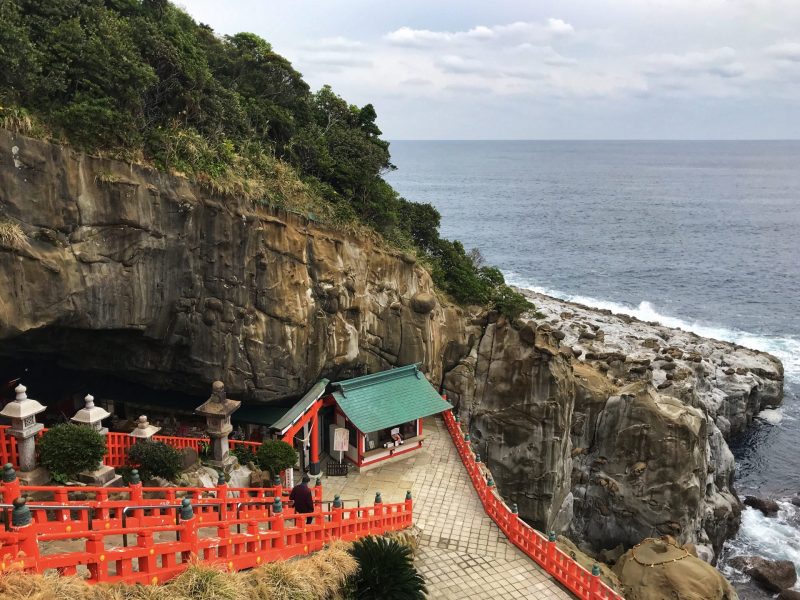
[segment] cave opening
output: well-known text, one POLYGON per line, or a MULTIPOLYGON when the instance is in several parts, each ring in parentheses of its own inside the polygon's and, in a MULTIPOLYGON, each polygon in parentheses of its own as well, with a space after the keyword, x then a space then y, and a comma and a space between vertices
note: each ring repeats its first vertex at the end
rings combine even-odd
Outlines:
POLYGON ((14 388, 21 383, 26 387, 28 397, 38 400, 48 409, 36 418, 47 427, 68 421, 84 404, 85 395, 90 394, 95 398, 95 404, 104 408, 112 414, 103 424, 113 431, 130 432, 138 415, 145 414, 153 424, 162 427, 161 435, 203 435, 205 420, 192 412, 208 398, 199 391, 204 385, 184 389, 178 377, 171 386, 168 370, 155 370, 152 379, 155 385, 147 385, 148 375, 146 370, 128 371, 123 366, 130 353, 125 351, 131 337, 126 331, 124 335, 112 332, 48 329, 25 334, 0 342, 0 406, 15 398, 14 388))

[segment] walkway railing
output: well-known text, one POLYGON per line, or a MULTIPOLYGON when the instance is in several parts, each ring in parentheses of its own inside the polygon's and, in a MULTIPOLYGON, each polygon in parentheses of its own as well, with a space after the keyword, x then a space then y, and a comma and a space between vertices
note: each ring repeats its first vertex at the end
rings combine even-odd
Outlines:
POLYGON ((445 424, 488 516, 496 523, 509 540, 566 587, 581 600, 624 600, 623 596, 608 587, 600 578, 600 569, 596 568, 589 572, 556 546, 556 536, 553 532, 547 537, 526 523, 499 497, 494 486, 489 483, 470 446, 468 435, 464 435, 451 410, 443 413, 445 424))
POLYGON ((282 503, 283 488, 229 488, 225 483, 213 488, 143 488, 140 483, 123 488, 63 488, 22 486, 12 470, 5 470, 0 492, 5 520, 0 529, 0 557, 3 569, 12 565, 29 572, 43 573, 54 570, 62 574, 76 574, 80 565, 87 567, 89 582, 161 583, 177 575, 193 560, 221 565, 229 570, 251 568, 267 562, 313 552, 335 539, 354 540, 364 536, 407 528, 412 524, 412 501, 409 493, 403 503, 383 504, 378 495, 374 506, 347 508, 337 499, 329 510, 323 510, 320 486, 315 487, 316 511, 309 514, 296 514, 282 503), (52 500, 25 502, 24 495, 52 495, 52 500))
MULTIPOLYGON (((130 447, 135 443, 135 439, 128 434, 119 432, 107 432, 106 437, 107 452, 102 464, 115 468, 127 465, 127 454, 130 447)), ((0 428, 0 464, 11 463, 15 468, 19 468, 19 459, 16 438, 8 434, 8 426, 3 424, 0 428)), ((205 446, 210 444, 209 438, 201 438, 154 435, 151 439, 165 443, 177 449, 192 448, 199 454, 205 446)), ((231 450, 240 447, 248 447, 255 451, 261 444, 256 442, 229 440, 231 450)), ((44 428, 41 433, 48 431, 44 428)))

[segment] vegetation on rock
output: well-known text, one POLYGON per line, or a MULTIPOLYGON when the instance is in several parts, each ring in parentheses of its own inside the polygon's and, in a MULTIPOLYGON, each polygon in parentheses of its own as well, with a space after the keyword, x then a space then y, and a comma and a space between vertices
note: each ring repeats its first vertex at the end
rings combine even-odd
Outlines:
POLYGON ((128 451, 128 462, 130 466, 138 469, 140 477, 144 480, 154 477, 160 477, 169 481, 174 480, 177 476, 181 469, 183 461, 180 451, 162 442, 148 440, 135 443, 128 451))
POLYGON ((37 443, 41 463, 50 473, 53 480, 62 483, 75 478, 81 472, 97 469, 106 452, 105 438, 97 431, 85 426, 68 423, 63 423, 55 426, 44 433, 37 443))
POLYGON ((0 0, 0 125, 15 132, 67 142, 83 150, 150 164, 167 171, 185 174, 213 192, 249 198, 256 204, 298 211, 310 218, 343 228, 371 227, 392 245, 407 249, 414 248, 431 270, 439 287, 460 303, 494 304, 498 310, 530 307, 505 286, 501 273, 478 266, 460 243, 442 239, 438 231, 440 215, 432 205, 412 203, 401 197, 382 177, 392 169, 388 142, 382 139, 373 105, 350 105, 327 85, 313 93, 298 71, 267 42, 250 32, 220 37, 167 0, 0 0))
POLYGON ((268 470, 273 477, 274 477, 282 471, 293 466, 297 463, 298 457, 297 453, 292 445, 280 440, 266 440, 258 449, 256 455, 257 464, 261 469, 268 470))

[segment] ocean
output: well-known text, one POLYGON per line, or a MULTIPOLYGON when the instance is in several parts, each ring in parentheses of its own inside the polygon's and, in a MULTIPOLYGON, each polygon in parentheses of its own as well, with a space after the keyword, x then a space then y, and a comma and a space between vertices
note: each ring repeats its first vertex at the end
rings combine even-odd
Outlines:
MULTIPOLYGON (((442 214, 442 236, 461 240, 467 248, 478 248, 489 263, 500 267, 509 283, 565 299, 626 314, 775 354, 785 366, 785 401, 778 411, 764 411, 748 431, 730 442, 737 461, 736 489, 741 496, 752 494, 778 499, 782 509, 777 518, 767 518, 750 508, 744 510, 741 531, 725 548, 721 569, 736 582, 743 578, 725 565, 724 558, 736 554, 756 554, 769 558, 791 559, 800 569, 800 509, 787 501, 800 490, 800 213, 800 142, 744 141, 396 141, 391 144, 392 162, 399 168, 386 178, 406 199, 434 204, 442 214)), ((739 588, 744 598, 757 598, 760 594, 749 586, 739 588)))

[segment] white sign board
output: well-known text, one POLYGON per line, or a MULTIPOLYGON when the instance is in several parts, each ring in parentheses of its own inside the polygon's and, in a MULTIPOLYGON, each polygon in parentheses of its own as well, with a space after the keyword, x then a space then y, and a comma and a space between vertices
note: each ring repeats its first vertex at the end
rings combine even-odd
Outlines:
POLYGON ((345 452, 348 450, 349 442, 349 431, 345 428, 336 428, 334 432, 334 438, 333 449, 337 451, 345 452))

